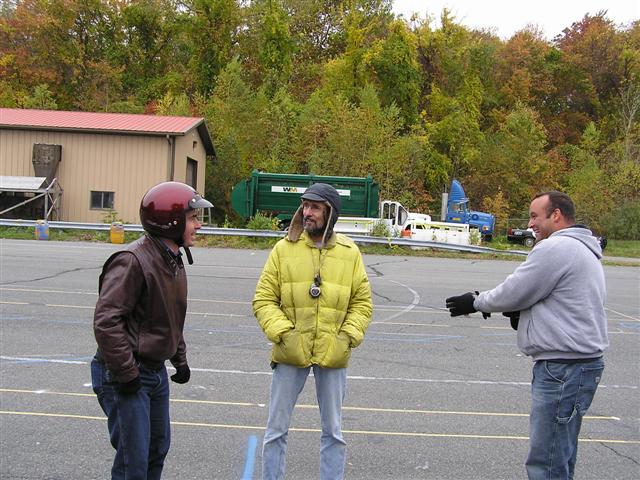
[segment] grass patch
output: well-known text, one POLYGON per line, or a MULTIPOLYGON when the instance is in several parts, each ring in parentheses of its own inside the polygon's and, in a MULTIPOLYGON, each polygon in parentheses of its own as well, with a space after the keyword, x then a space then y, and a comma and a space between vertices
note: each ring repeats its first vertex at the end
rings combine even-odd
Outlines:
MULTIPOLYGON (((58 241, 80 241, 110 243, 110 231, 78 230, 55 229, 49 228, 49 240, 58 241)), ((0 238, 7 239, 11 239, 32 240, 36 239, 35 234, 35 229, 32 227, 8 227, 0 226, 0 238)), ((138 238, 143 234, 140 232, 125 232, 124 243, 130 243, 138 238)))
POLYGON ((605 251, 605 255, 619 257, 640 258, 640 241, 636 240, 608 240, 607 245, 605 251))

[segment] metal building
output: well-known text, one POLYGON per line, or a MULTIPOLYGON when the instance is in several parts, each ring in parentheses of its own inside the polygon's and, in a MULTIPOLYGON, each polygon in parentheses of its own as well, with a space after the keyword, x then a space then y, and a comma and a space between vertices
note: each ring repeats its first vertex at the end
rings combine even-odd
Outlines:
POLYGON ((10 208, 22 203, 21 212, 32 212, 31 219, 44 218, 76 222, 102 223, 111 217, 130 223, 139 223, 138 209, 141 198, 150 187, 163 181, 174 180, 190 184, 204 195, 206 159, 215 156, 214 147, 203 118, 104 113, 14 109, 0 109, 0 217, 16 218, 14 213, 21 208, 10 208), (25 205, 35 205, 30 210, 25 205))

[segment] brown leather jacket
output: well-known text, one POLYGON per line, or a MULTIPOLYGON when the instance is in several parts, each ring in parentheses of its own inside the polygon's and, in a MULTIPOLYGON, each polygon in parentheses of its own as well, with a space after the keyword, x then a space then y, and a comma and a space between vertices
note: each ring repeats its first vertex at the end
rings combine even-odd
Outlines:
POLYGON ((175 367, 187 365, 186 350, 183 334, 187 303, 187 281, 182 259, 173 257, 161 241, 155 238, 145 236, 130 244, 126 249, 112 255, 105 263, 99 281, 99 295, 94 314, 94 332, 98 347, 98 355, 119 382, 128 382, 139 375, 137 362, 159 366, 168 358, 175 367))

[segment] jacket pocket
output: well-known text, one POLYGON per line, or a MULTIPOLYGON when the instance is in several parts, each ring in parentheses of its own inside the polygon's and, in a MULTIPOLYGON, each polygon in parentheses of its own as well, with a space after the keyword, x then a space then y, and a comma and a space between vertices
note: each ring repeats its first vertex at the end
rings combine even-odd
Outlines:
POLYGON ((295 329, 291 329, 281 335, 281 340, 278 344, 274 344, 272 352, 272 361, 278 363, 282 363, 299 367, 305 367, 309 365, 309 362, 305 354, 300 333, 295 329))
POLYGON ((343 368, 347 367, 351 355, 350 340, 349 336, 343 332, 338 332, 336 335, 332 336, 325 356, 321 364, 322 367, 327 368, 343 368))

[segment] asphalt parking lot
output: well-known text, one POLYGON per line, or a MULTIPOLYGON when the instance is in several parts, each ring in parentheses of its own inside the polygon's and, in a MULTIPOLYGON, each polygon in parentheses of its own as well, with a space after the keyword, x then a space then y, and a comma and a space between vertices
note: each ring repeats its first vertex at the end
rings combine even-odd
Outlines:
MULTIPOLYGON (((374 294, 374 319, 362 346, 352 353, 343 423, 348 449, 347 479, 526 479, 523 463, 527 448, 531 361, 519 352, 507 320, 497 314, 484 321, 480 315, 452 319, 444 309, 444 298, 453 294, 491 288, 517 267, 518 262, 368 255, 364 257, 374 294)), ((97 280, 103 261, 119 247, 110 244, 0 240, 0 478, 5 479, 108 479, 113 453, 107 437, 106 421, 91 390, 89 363, 95 347, 92 331, 92 315, 97 296, 97 280)), ((167 460, 164 479, 260 479, 260 443, 266 419, 270 378, 269 345, 252 316, 250 301, 268 250, 197 249, 193 250, 195 265, 188 266, 189 300, 186 336, 192 379, 187 385, 172 384, 172 447, 167 460)), ((602 382, 582 429, 576 479, 640 479, 640 378, 640 267, 606 267, 608 297, 607 310, 611 343, 602 382)), ((311 377, 295 410, 289 440, 287 479, 318 479, 319 419, 311 377)))

